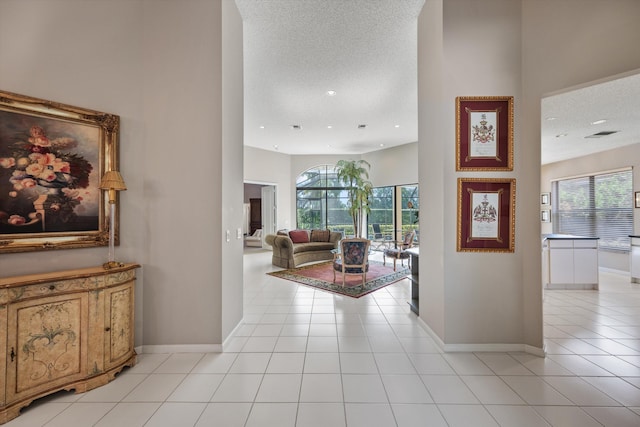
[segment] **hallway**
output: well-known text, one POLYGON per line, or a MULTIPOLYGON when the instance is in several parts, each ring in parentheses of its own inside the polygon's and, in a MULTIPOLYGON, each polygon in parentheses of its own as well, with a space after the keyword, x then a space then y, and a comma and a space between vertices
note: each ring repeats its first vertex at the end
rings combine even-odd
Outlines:
POLYGON ((441 353, 407 308, 409 285, 406 279, 357 300, 318 291, 264 274, 272 269, 269 252, 251 248, 244 255, 245 285, 245 322, 230 340, 226 353, 142 354, 136 367, 124 371, 116 381, 84 394, 61 393, 34 403, 7 426, 172 426, 321 427, 503 426, 524 427, 528 426, 587 427, 604 425, 620 427, 640 425, 640 286, 629 283, 628 277, 601 271, 601 291, 545 291, 545 329, 548 357, 540 358, 523 353, 441 353))

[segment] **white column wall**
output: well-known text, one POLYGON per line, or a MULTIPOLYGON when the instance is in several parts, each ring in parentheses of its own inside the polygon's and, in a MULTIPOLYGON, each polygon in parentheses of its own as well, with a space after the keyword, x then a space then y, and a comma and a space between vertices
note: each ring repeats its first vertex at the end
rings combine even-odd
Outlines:
MULTIPOLYGON (((455 0, 444 2, 443 29, 444 65, 444 98, 450 106, 443 114, 445 126, 444 174, 445 178, 445 211, 451 213, 445 216, 444 232, 452 238, 445 238, 446 275, 445 298, 445 343, 450 344, 524 344, 523 329, 523 290, 528 286, 535 286, 535 277, 524 278, 522 274, 523 254, 526 247, 539 241, 529 241, 521 231, 530 226, 527 220, 532 217, 526 209, 525 194, 530 194, 521 163, 524 158, 519 137, 519 121, 515 121, 514 172, 455 172, 455 96, 487 96, 509 95, 514 96, 515 111, 519 111, 521 96, 520 76, 521 72, 520 47, 520 3, 509 0, 482 1, 455 0), (516 178, 516 232, 514 253, 456 252, 457 215, 457 179, 463 177, 516 178)), ((542 342, 528 343, 541 348, 542 342)), ((534 226, 540 225, 536 214, 534 226)), ((541 312, 537 320, 541 323, 541 312)))
MULTIPOLYGON (((447 349, 455 350, 500 349, 525 349, 524 344, 542 348, 541 340, 526 342, 523 333, 524 321, 537 320, 541 327, 541 312, 536 319, 524 319, 523 300, 524 287, 535 286, 535 277, 523 278, 522 269, 524 248, 539 241, 531 241, 520 231, 525 228, 531 215, 523 208, 527 203, 518 203, 516 210, 515 253, 494 253, 456 252, 457 223, 457 179, 463 177, 492 177, 517 178, 517 201, 521 194, 527 194, 527 181, 521 167, 523 154, 518 143, 518 122, 516 122, 515 167, 513 172, 455 172, 455 96, 487 96, 514 95, 516 112, 520 101, 520 3, 507 0, 483 1, 455 0, 442 2, 442 48, 426 38, 436 30, 419 25, 423 32, 419 36, 420 55, 419 81, 428 93, 420 95, 420 105, 427 112, 420 112, 419 130, 420 149, 424 148, 429 153, 441 151, 436 155, 420 156, 421 193, 431 195, 434 182, 423 182, 427 174, 442 173, 442 188, 434 190, 436 203, 441 198, 444 212, 441 225, 444 231, 439 249, 445 262, 440 263, 439 253, 430 252, 434 259, 426 260, 427 265, 442 271, 438 277, 443 283, 421 285, 421 289, 426 286, 426 300, 434 293, 437 301, 442 298, 443 307, 426 306, 426 310, 435 309, 436 313, 423 312, 421 306, 421 316, 442 341, 447 349), (437 61, 441 52, 441 67, 434 76, 429 73, 436 66, 423 63, 431 58, 431 52, 421 46, 432 47, 437 61), (432 132, 443 132, 441 137, 429 137, 432 132), (435 170, 423 175, 423 168, 435 170), (440 149, 433 148, 432 144, 441 144, 440 149), (422 96, 434 97, 425 101, 422 96)), ((438 8, 439 2, 428 2, 427 7, 438 8)), ((421 19, 428 19, 424 10, 421 19)))
POLYGON ((222 260, 222 290, 220 299, 222 320, 222 338, 223 342, 243 319, 243 289, 241 279, 243 272, 243 249, 244 243, 242 230, 244 214, 243 207, 244 198, 243 171, 243 156, 244 152, 243 139, 244 122, 243 69, 243 25, 241 17, 234 0, 222 0, 221 20, 222 46, 222 145, 221 168, 222 202, 220 206, 222 210, 222 231, 231 230, 231 241, 222 240, 221 248, 222 260))

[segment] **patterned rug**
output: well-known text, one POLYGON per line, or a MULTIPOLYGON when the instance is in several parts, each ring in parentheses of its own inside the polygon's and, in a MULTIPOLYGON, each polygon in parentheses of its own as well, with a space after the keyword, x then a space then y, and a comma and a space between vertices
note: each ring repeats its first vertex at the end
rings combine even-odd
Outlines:
POLYGON ((342 288, 342 274, 336 271, 336 282, 333 284, 333 277, 332 260, 291 269, 271 272, 267 274, 323 290, 333 292, 351 297, 358 298, 407 277, 409 273, 409 269, 398 264, 397 271, 393 272, 393 264, 388 262, 385 267, 381 262, 373 261, 369 261, 369 267, 365 289, 362 288, 362 275, 346 275, 345 286, 342 288))

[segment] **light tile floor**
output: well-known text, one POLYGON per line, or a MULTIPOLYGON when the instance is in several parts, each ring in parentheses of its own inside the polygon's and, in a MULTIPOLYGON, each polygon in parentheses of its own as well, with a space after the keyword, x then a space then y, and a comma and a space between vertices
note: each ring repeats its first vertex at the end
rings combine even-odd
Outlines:
POLYGON ((521 427, 534 426, 579 427, 602 426, 640 426, 640 286, 629 283, 628 277, 608 272, 600 272, 601 291, 545 291, 544 303, 547 358, 521 353, 442 354, 408 309, 409 283, 404 280, 360 299, 332 295, 264 274, 272 269, 269 252, 251 250, 245 254, 245 321, 231 340, 228 351, 221 354, 141 354, 137 366, 124 371, 115 382, 83 394, 62 392, 35 402, 6 426, 129 426, 313 427, 508 426, 521 427))

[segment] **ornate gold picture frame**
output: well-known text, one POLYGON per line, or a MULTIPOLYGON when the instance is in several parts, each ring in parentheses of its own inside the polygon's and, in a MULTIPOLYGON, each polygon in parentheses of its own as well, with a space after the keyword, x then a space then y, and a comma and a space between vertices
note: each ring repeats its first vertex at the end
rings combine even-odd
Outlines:
POLYGON ((514 117, 512 96, 485 96, 481 97, 456 97, 456 171, 513 171, 513 125, 514 117))
MULTIPOLYGON (((117 170, 118 150, 119 116, 13 93, 0 91, 0 253, 103 246, 108 244, 108 206, 107 195, 99 189, 100 179, 106 170, 117 170)), ((117 244, 119 223, 117 213, 114 230, 117 244)))
POLYGON ((516 180, 509 178, 458 178, 458 187, 457 251, 486 252, 515 252, 515 206, 516 180))

